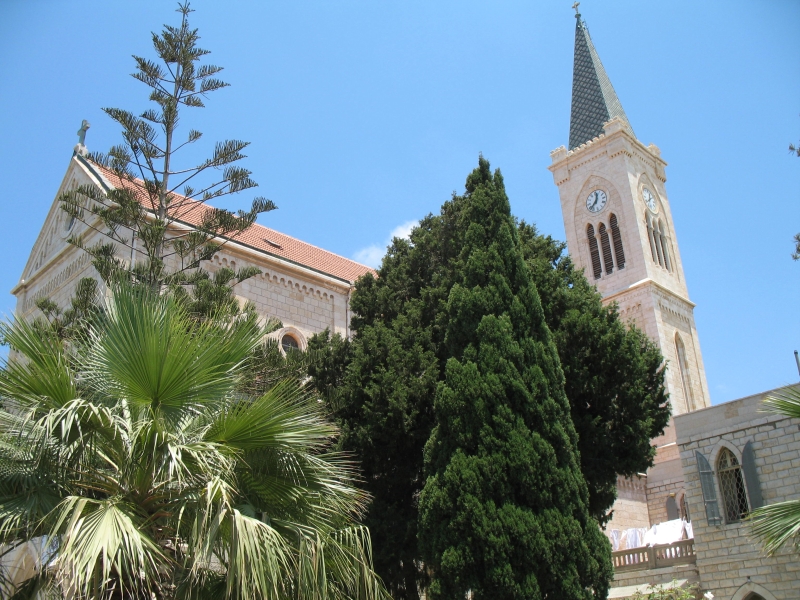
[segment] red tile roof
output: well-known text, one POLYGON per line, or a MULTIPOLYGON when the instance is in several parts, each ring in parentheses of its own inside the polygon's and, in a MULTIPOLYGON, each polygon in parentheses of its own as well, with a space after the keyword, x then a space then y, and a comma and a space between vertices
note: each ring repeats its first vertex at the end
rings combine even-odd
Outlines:
MULTIPOLYGON (((287 260, 337 278, 352 281, 369 272, 375 271, 371 268, 300 240, 270 228, 265 227, 256 223, 236 237, 234 241, 261 252, 287 260)), ((200 201, 189 200, 179 208, 181 214, 177 216, 178 220, 189 225, 198 225, 202 220, 202 215, 213 208, 200 201)), ((123 181, 111 170, 95 163, 88 164, 99 173, 113 186, 129 185, 128 181, 123 181)), ((137 178, 134 183, 137 195, 142 203, 150 210, 150 201, 143 188, 143 182, 137 178)))

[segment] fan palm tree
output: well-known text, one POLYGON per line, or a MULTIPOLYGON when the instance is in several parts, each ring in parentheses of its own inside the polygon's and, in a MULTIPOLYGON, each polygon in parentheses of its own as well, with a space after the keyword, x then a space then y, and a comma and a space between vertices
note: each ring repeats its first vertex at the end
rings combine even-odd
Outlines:
POLYGON ((246 359, 261 340, 261 331, 251 318, 225 324, 193 321, 175 300, 140 288, 118 287, 108 302, 103 319, 82 341, 66 344, 38 326, 21 320, 0 325, 0 332, 15 358, 0 365, 0 541, 7 550, 33 540, 46 552, 32 576, 2 594, 22 597, 123 598, 371 599, 386 597, 381 582, 372 570, 369 532, 357 523, 368 498, 354 486, 355 467, 347 456, 329 451, 336 430, 321 412, 321 405, 295 382, 280 383, 258 398, 239 393, 246 359))
MULTIPOLYGON (((761 542, 767 554, 771 555, 778 551, 787 541, 794 540, 796 547, 800 542, 800 500, 791 500, 768 505, 754 510, 750 516, 752 534, 761 542)), ((765 408, 771 412, 791 418, 800 419, 800 387, 787 387, 769 396, 763 403, 765 408)))

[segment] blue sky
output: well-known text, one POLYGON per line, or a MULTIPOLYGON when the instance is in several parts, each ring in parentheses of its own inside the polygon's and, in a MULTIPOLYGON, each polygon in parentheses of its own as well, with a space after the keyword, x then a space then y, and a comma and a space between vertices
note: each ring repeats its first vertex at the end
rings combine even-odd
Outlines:
MULTIPOLYGON (((558 194, 548 169, 550 151, 567 142, 574 28, 572 1, 372 1, 216 2, 197 0, 192 21, 231 87, 209 97, 207 108, 185 115, 184 125, 202 130, 207 149, 216 139, 239 138, 251 141, 246 162, 265 195, 281 207, 259 222, 348 257, 374 261, 392 235, 440 206, 464 181, 481 151, 504 175, 514 214, 559 239, 565 239, 558 194)), ((791 261, 792 235, 800 230, 800 158, 789 156, 787 145, 800 142, 800 1, 663 2, 583 0, 581 11, 603 62, 640 140, 658 145, 669 165, 667 187, 714 404, 799 380, 791 351, 800 346, 797 300, 800 289, 800 263, 791 261)), ((140 111, 147 107, 145 87, 131 78, 133 54, 154 57, 148 33, 178 19, 172 0, 130 2, 6 0, 0 3, 0 178, 3 182, 0 289, 10 290, 16 283, 66 169, 82 118, 91 121, 87 144, 91 150, 105 150, 120 140, 118 130, 100 109, 108 106, 140 111)), ((247 207, 253 195, 243 195, 224 204, 230 208, 247 207)), ((7 293, 0 303, 1 313, 13 314, 14 298, 7 293)))

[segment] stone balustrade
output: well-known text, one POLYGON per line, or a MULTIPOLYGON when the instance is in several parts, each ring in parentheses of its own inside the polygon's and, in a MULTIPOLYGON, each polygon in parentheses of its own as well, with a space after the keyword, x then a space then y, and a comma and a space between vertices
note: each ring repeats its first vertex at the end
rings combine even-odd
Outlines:
POLYGON ((685 564, 694 564, 696 560, 693 538, 667 544, 635 548, 612 552, 612 558, 615 572, 645 570, 685 564))

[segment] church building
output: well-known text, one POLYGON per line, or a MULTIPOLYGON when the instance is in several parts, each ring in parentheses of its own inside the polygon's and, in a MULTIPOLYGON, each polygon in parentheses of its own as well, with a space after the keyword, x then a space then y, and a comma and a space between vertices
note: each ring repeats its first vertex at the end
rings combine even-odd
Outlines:
MULTIPOLYGON (((576 14, 572 98, 568 144, 552 151, 550 169, 559 193, 569 252, 574 262, 597 287, 605 302, 616 302, 622 319, 642 329, 659 346, 666 361, 666 384, 673 414, 665 433, 653 442, 657 449, 654 467, 635 478, 618 480, 618 498, 606 530, 614 550, 615 579, 610 598, 628 598, 654 584, 698 585, 719 600, 788 600, 800 597, 800 563, 789 548, 767 558, 747 534, 746 515, 757 506, 800 498, 800 422, 758 411, 766 393, 712 407, 703 362, 701 348, 666 186, 666 163, 657 146, 639 141, 599 57, 583 18, 576 14)), ((372 269, 269 228, 256 224, 218 251, 207 268, 257 266, 262 273, 234 287, 241 301, 253 301, 260 318, 278 318, 284 327, 273 334, 285 348, 305 349, 308 337, 326 329, 349 337, 350 297, 355 281, 372 269)), ((58 196, 80 185, 90 185, 108 191, 121 183, 112 172, 90 161, 81 137, 18 284, 11 291, 17 297, 16 319, 30 319, 37 314, 36 300, 47 298, 66 308, 81 278, 98 276, 85 252, 68 243, 69 238, 83 233, 86 246, 101 239, 91 226, 72 219, 59 207, 58 196)), ((188 218, 177 225, 190 229, 194 223, 188 218)))

